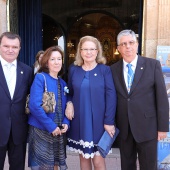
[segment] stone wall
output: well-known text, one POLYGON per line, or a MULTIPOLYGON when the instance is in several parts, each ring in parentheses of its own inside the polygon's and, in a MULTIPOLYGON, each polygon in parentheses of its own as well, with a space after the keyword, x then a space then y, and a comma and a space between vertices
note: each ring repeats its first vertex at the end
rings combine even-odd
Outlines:
POLYGON ((143 54, 144 56, 152 58, 156 58, 156 50, 158 45, 166 46, 170 46, 170 1, 168 0, 144 0, 144 4, 143 23, 143 54))
POLYGON ((0 34, 1 34, 6 31, 7 31, 7 22, 6 7, 6 0, 0 0, 0 34))

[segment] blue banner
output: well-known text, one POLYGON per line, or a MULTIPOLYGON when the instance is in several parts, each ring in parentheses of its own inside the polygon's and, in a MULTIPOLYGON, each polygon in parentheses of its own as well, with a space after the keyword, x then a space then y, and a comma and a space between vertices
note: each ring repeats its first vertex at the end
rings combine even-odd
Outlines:
MULTIPOLYGON (((157 49, 157 59, 160 61, 162 68, 164 78, 167 92, 168 96, 169 104, 170 106, 170 46, 158 46, 157 49)), ((158 142, 158 170, 170 170, 170 132, 168 132, 167 138, 158 142)), ((169 130, 170 128, 170 121, 169 123, 169 130)), ((170 114, 170 111, 169 112, 170 114)))

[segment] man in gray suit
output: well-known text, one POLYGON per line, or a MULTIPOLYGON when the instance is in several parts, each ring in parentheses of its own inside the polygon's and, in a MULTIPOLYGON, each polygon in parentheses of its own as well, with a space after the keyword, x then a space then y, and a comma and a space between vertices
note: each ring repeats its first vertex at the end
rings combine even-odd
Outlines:
POLYGON ((25 170, 25 162, 26 144, 28 131, 27 116, 25 113, 25 109, 26 97, 29 92, 33 77, 33 72, 32 68, 17 60, 20 49, 21 40, 19 36, 10 32, 4 32, 0 37, 0 170, 3 170, 5 158, 8 151, 8 156, 9 160, 10 170, 25 170))
POLYGON ((111 66, 112 73, 117 93, 118 100, 117 107, 116 120, 117 126, 120 130, 120 140, 121 166, 122 170, 136 170, 137 153, 138 157, 140 166, 140 170, 157 170, 157 141, 165 138, 169 129, 169 107, 165 84, 160 64, 157 60, 140 56, 141 55, 137 55, 138 45, 137 39, 135 33, 131 30, 123 30, 118 34, 117 38, 118 50, 123 58, 119 61, 111 66))

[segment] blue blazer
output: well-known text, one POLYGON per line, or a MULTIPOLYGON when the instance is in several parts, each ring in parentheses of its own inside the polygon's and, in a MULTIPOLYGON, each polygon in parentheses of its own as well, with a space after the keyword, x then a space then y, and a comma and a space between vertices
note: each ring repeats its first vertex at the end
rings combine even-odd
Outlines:
POLYGON ((16 83, 14 95, 12 101, 10 95, 6 81, 3 71, 1 63, 0 64, 0 116, 0 146, 3 146, 7 144, 11 130, 12 129, 13 142, 17 145, 26 142, 27 138, 28 130, 28 125, 27 123, 28 117, 25 113, 26 96, 29 94, 29 90, 32 83, 33 75, 33 73, 32 68, 19 61, 17 61, 16 83))
MULTIPOLYGON (((31 87, 30 98, 29 105, 30 113, 28 122, 29 124, 42 130, 49 131, 47 132, 51 133, 55 130, 58 125, 54 122, 54 113, 45 113, 45 112, 41 106, 42 104, 42 99, 44 91, 45 83, 45 81, 43 75, 45 76, 47 85, 47 91, 56 93, 55 94, 56 102, 57 103, 57 99, 58 95, 57 90, 57 79, 55 79, 52 77, 47 73, 42 72, 42 74, 36 74, 35 78, 31 87)), ((62 109, 63 119, 62 123, 65 124, 69 125, 69 121, 65 116, 65 112, 67 97, 66 93, 64 91, 64 87, 67 86, 65 82, 65 81, 60 78, 58 79, 60 79, 62 95, 62 109)), ((57 108, 57 104, 56 105, 56 110, 57 108)))
MULTIPOLYGON (((116 107, 116 93, 112 76, 109 66, 104 65, 102 64, 98 64, 95 69, 91 70, 90 73, 90 83, 91 99, 92 105, 93 127, 93 133, 94 137, 93 137, 95 144, 96 142, 97 144, 104 132, 104 124, 111 125, 115 124, 114 123, 116 107)), ((70 133, 75 133, 79 134, 79 119, 80 121, 79 113, 81 112, 80 103, 81 84, 83 80, 85 73, 85 72, 82 68, 82 67, 72 65, 70 68, 69 73, 69 77, 68 84, 70 92, 69 95, 69 100, 73 101, 74 109, 74 118, 71 122, 70 130, 68 136, 72 134, 70 133)))

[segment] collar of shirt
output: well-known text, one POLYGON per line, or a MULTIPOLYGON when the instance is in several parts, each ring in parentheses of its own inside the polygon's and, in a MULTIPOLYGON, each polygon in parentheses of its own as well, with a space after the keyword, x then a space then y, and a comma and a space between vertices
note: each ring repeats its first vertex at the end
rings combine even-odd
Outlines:
MULTIPOLYGON (((128 69, 127 64, 128 64, 123 58, 123 73, 126 86, 128 89, 128 83, 127 80, 128 82, 127 77, 128 73, 128 69)), ((138 55, 136 55, 135 59, 131 62, 132 66, 132 70, 134 71, 135 74, 136 64, 137 66, 138 55)))
MULTIPOLYGON (((132 69, 135 73, 136 65, 137 65, 138 55, 136 55, 135 59, 129 64, 132 64, 132 69)), ((128 72, 127 64, 128 64, 123 58, 123 70, 126 72, 128 72)))
MULTIPOLYGON (((0 56, 0 59, 2 67, 3 67, 9 64, 9 63, 0 56)), ((17 63, 16 58, 11 64, 16 67, 17 67, 17 63)))

